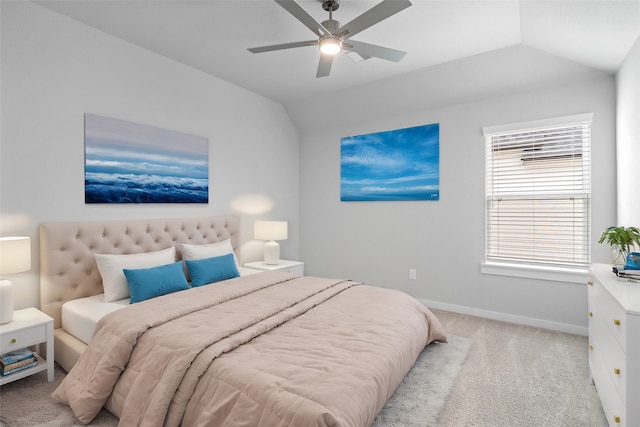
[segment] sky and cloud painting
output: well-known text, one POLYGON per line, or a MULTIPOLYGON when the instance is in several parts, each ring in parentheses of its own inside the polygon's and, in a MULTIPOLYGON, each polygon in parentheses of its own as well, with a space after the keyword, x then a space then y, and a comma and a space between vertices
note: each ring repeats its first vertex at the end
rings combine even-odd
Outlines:
POLYGON ((208 168, 209 148, 208 139, 192 135, 85 113, 85 203, 208 203, 208 168))
POLYGON ((422 200, 439 200, 439 123, 362 135, 341 138, 341 201, 399 201, 422 200))

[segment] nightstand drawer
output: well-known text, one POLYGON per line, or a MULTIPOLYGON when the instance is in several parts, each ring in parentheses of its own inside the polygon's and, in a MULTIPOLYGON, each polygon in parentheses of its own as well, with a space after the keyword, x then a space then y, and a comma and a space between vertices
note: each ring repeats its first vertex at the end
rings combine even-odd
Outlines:
POLYGON ((293 266, 282 270, 290 273, 302 276, 304 276, 304 266, 302 265, 298 265, 300 266, 293 266))
POLYGON ((304 276, 304 262, 287 260, 280 260, 279 264, 267 264, 263 262, 253 262, 244 264, 244 267, 256 270, 265 271, 281 271, 290 273, 295 274, 300 276, 304 276))
POLYGON ((47 341, 46 325, 39 326, 17 331, 10 332, 2 335, 0 345, 0 354, 19 349, 47 341))

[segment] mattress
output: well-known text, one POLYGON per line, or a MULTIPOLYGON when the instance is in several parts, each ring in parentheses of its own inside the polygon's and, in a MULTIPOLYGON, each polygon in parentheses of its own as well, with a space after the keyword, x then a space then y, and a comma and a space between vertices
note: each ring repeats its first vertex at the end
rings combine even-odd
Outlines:
POLYGON ((88 344, 94 333, 97 322, 106 315, 129 305, 129 298, 124 299, 108 303, 104 303, 104 294, 99 294, 93 296, 72 300, 65 303, 62 307, 62 328, 67 332, 87 344, 88 344))
MULTIPOLYGON (((63 304, 62 309, 62 328, 71 335, 88 344, 94 333, 97 322, 102 318, 108 314, 129 305, 131 300, 128 298, 108 303, 104 303, 104 294, 99 294, 93 296, 72 300, 63 304)), ((258 273, 261 271, 242 267, 237 268, 242 276, 258 273)))

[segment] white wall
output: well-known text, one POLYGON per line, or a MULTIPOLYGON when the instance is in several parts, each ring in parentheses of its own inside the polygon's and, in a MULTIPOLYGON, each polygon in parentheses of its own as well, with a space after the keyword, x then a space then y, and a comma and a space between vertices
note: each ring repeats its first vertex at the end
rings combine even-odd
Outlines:
POLYGON ((288 219, 290 227, 289 240, 282 242, 282 258, 298 259, 298 133, 281 105, 225 82, 103 33, 30 2, 1 2, 1 78, 0 235, 27 235, 32 237, 33 267, 31 272, 7 276, 16 286, 15 308, 39 306, 38 249, 37 227, 41 222, 118 219, 191 217, 243 214, 243 262, 260 259, 260 242, 251 241, 253 219, 288 219), (209 139, 210 196, 208 205, 84 205, 84 149, 83 116, 86 112, 203 136, 209 139))
MULTIPOLYGON (((309 274, 353 279, 376 285, 400 289, 420 298, 469 312, 498 313, 495 317, 516 320, 521 317, 542 321, 536 323, 564 330, 584 332, 586 327, 587 296, 585 284, 525 279, 480 274, 484 253, 484 152, 483 127, 588 112, 593 112, 593 185, 593 261, 608 262, 608 249, 596 243, 598 232, 615 220, 615 89, 613 77, 601 77, 596 79, 498 96, 466 103, 417 110, 382 118, 379 110, 371 112, 372 120, 362 120, 323 130, 311 130, 301 135, 301 257, 309 274), (440 200, 436 202, 340 202, 340 137, 440 122, 440 200), (417 280, 408 280, 408 268, 417 269, 417 280)), ((363 117, 370 109, 364 102, 357 113, 363 117)))
POLYGON ((618 200, 617 225, 632 226, 640 227, 640 168, 640 37, 630 51, 616 77, 617 91, 617 158, 618 200))

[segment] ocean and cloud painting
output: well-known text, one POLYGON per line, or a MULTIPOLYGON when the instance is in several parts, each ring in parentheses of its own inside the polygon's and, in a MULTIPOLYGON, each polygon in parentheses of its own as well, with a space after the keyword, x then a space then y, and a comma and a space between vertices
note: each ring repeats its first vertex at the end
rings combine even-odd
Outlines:
POLYGON ((85 113, 85 204, 102 203, 208 203, 208 170, 209 144, 207 138, 85 113))
POLYGON ((341 201, 392 201, 439 200, 439 123, 419 126, 362 135, 341 138, 341 201))

